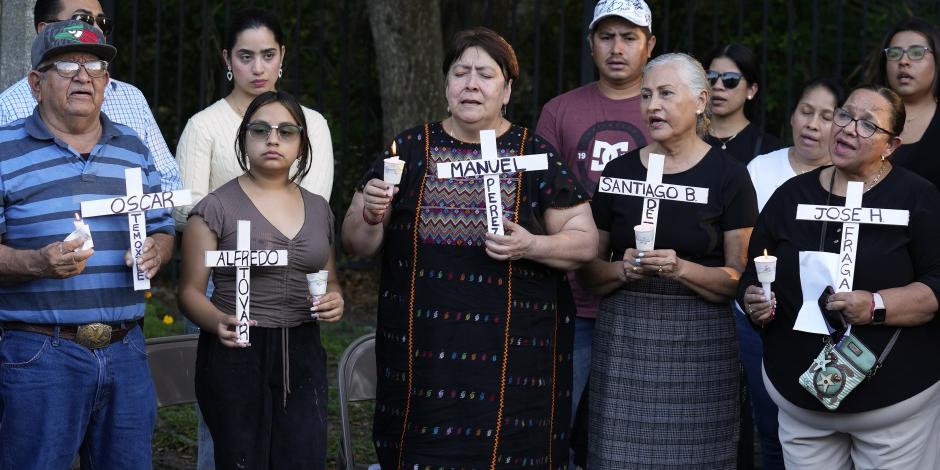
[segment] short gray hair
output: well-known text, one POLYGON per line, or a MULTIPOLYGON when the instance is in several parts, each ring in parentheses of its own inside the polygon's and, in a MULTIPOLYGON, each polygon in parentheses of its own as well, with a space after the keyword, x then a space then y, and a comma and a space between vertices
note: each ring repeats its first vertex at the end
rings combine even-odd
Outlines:
MULTIPOLYGON (((676 64, 681 79, 694 97, 704 91, 710 95, 711 89, 708 83, 705 71, 701 63, 691 56, 684 53, 667 53, 658 56, 647 63, 642 70, 645 75, 660 65, 671 64, 676 64)), ((706 100, 705 111, 697 116, 696 131, 701 138, 707 135, 711 119, 710 103, 706 100)))

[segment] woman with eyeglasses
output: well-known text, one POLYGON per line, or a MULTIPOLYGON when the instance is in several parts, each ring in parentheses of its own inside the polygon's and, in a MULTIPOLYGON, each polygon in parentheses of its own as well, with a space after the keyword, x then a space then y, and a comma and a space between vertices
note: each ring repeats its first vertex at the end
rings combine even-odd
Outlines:
POLYGON ((763 378, 767 391, 779 410, 779 436, 787 469, 872 468, 935 469, 940 467, 940 370, 935 363, 940 354, 940 319, 936 318, 940 288, 940 248, 935 237, 940 231, 940 195, 929 182, 906 169, 893 165, 889 157, 900 145, 906 117, 903 100, 887 87, 871 86, 856 89, 833 115, 830 143, 832 165, 793 177, 776 190, 763 209, 751 238, 748 267, 740 283, 737 299, 754 327, 761 330, 764 343, 763 378), (839 216, 829 221, 798 216, 798 207, 846 206, 849 182, 858 182, 861 208, 851 212, 811 209, 819 214, 846 214, 865 223, 843 224, 839 216), (776 276, 769 293, 760 288, 753 259, 766 251, 776 257, 776 276), (888 210, 898 211, 890 226, 888 210))
POLYGON ((903 144, 895 153, 892 159, 895 164, 909 169, 931 181, 935 186, 940 187, 940 162, 934 153, 940 145, 940 115, 937 111, 937 101, 940 94, 940 84, 937 78, 937 65, 940 58, 937 48, 940 44, 940 36, 935 25, 918 18, 910 18, 900 22, 886 35, 875 71, 874 82, 889 87, 899 95, 904 102, 908 117, 902 137, 903 144))
MULTIPOLYGON (((830 132, 835 109, 844 99, 844 90, 835 80, 822 78, 810 81, 803 87, 801 95, 790 117, 793 146, 755 157, 748 165, 748 170, 757 195, 758 209, 762 209, 775 190, 792 177, 803 174, 830 163, 830 132)), ((762 344, 760 336, 750 325, 745 315, 736 308, 735 315, 739 348, 755 423, 760 437, 760 449, 762 468, 767 470, 784 468, 780 444, 777 434, 777 407, 766 393, 761 375, 762 344)))
MULTIPOLYGON (((249 103, 260 94, 277 89, 277 83, 282 74, 286 51, 281 27, 276 17, 266 10, 250 8, 234 13, 221 53, 226 69, 226 79, 234 85, 229 94, 190 118, 180 137, 176 155, 184 187, 191 190, 194 202, 242 173, 236 162, 233 145, 238 127, 249 103)), ((333 182, 333 152, 329 128, 323 116, 314 110, 302 107, 309 126, 305 129, 312 146, 312 171, 299 181, 300 186, 329 200, 333 182)), ((185 226, 190 206, 173 211, 179 227, 185 226)))
POLYGON ((268 91, 251 101, 239 126, 235 146, 242 174, 213 191, 192 208, 183 244, 181 276, 178 294, 181 310, 201 328, 197 356, 195 383, 198 402, 214 439, 217 468, 325 468, 327 393, 325 352, 321 344, 319 321, 336 322, 343 314, 344 303, 335 274, 333 216, 326 200, 296 184, 312 167, 312 150, 301 105, 288 93, 268 91), (250 344, 236 342, 236 303, 243 284, 236 285, 236 268, 212 268, 215 288, 210 300, 205 294, 211 269, 205 267, 205 252, 213 250, 235 250, 242 235, 239 221, 250 221, 250 250, 287 250, 287 266, 250 267, 250 344), (327 293, 314 300, 309 297, 306 274, 328 270, 327 293))
POLYGON ((738 44, 726 44, 718 47, 711 52, 703 63, 708 65, 706 74, 711 87, 711 96, 710 107, 712 115, 711 126, 705 140, 710 144, 727 152, 744 164, 749 163, 755 156, 765 154, 784 147, 778 138, 761 130, 759 126, 753 123, 760 106, 759 62, 755 54, 745 46, 738 44))

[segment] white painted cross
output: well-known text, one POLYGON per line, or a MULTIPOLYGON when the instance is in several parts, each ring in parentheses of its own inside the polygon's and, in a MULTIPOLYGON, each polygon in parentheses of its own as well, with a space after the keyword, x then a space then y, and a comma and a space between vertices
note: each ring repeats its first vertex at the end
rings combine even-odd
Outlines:
POLYGON ((646 181, 606 177, 602 177, 599 182, 599 192, 637 197, 644 197, 640 223, 652 225, 654 243, 660 204, 659 200, 668 200, 692 203, 707 204, 709 188, 666 184, 662 183, 665 159, 662 154, 649 154, 647 176, 646 181))
POLYGON ((859 224, 893 225, 906 226, 909 222, 909 211, 905 210, 866 208, 862 206, 862 195, 864 191, 864 186, 862 182, 848 182, 845 207, 834 206, 798 204, 796 219, 800 220, 825 221, 843 223, 840 250, 838 261, 839 265, 836 292, 852 292, 858 244, 859 224))
MULTIPOLYGON (((136 261, 141 255, 143 244, 147 236, 145 212, 149 210, 170 209, 191 204, 192 200, 190 190, 166 191, 155 193, 143 193, 142 177, 140 168, 126 168, 125 173, 125 188, 126 196, 81 202, 82 217, 91 217, 124 214, 128 214, 130 241, 133 257, 136 261)), ((150 290, 150 282, 144 273, 139 271, 137 263, 133 262, 131 267, 135 290, 150 290)))
POLYGON ((238 323, 236 330, 238 343, 249 343, 250 295, 250 268, 254 266, 286 266, 288 262, 288 252, 284 250, 250 250, 251 232, 250 221, 244 220, 237 220, 236 250, 222 251, 205 251, 205 266, 210 267, 236 267, 236 316, 238 323))
POLYGON ((495 130, 484 130, 480 132, 481 154, 482 159, 476 160, 437 163, 437 178, 442 179, 464 177, 483 177, 486 194, 485 199, 487 227, 488 232, 498 235, 504 235, 503 222, 503 209, 500 180, 500 174, 515 173, 522 171, 531 171, 546 170, 548 166, 547 154, 538 154, 499 158, 497 146, 495 130))

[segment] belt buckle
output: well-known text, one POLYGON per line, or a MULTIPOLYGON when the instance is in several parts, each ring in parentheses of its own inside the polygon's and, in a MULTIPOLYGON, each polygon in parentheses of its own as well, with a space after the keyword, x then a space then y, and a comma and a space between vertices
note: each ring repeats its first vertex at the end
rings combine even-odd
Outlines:
POLYGON ((100 349, 109 346, 112 332, 112 327, 106 324, 97 322, 78 326, 76 334, 76 342, 85 347, 91 349, 100 349))

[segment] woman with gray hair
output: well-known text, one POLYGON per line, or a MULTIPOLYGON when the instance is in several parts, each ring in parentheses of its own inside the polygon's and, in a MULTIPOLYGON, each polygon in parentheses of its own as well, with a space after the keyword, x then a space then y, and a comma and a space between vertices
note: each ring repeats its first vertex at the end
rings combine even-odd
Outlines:
POLYGON ((739 369, 734 322, 727 308, 746 263, 748 240, 757 215, 755 193, 745 167, 723 151, 713 148, 701 138, 707 132, 709 87, 701 64, 686 54, 664 54, 646 64, 641 87, 641 108, 653 141, 650 145, 613 160, 605 169, 591 206, 599 232, 599 257, 579 272, 582 283, 604 298, 600 306, 593 347, 595 351, 591 375, 589 466, 593 469, 646 467, 707 468, 735 468, 736 462, 739 369), (647 218, 654 204, 655 247, 636 247, 634 226, 647 218), (655 162, 664 155, 662 182, 655 181, 655 162), (682 196, 674 199, 671 188, 680 189, 682 196), (644 188, 635 192, 624 188, 644 188))

